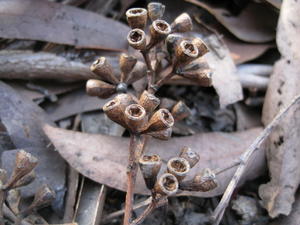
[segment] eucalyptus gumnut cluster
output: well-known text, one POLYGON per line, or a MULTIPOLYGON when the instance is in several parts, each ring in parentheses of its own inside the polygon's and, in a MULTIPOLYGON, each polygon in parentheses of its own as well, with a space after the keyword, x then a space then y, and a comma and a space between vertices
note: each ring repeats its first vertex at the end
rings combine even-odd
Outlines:
POLYGON ((158 177, 158 173, 161 171, 162 161, 159 155, 156 154, 152 155, 144 155, 139 159, 139 163, 140 169, 144 178, 145 183, 147 187, 157 199, 160 196, 169 196, 174 195, 182 191, 197 191, 206 192, 212 190, 217 187, 217 183, 215 174, 211 170, 207 168, 200 172, 195 175, 193 179, 187 180, 185 179, 188 174, 193 167, 198 163, 200 158, 199 155, 187 147, 183 147, 178 157, 174 157, 170 159, 167 163, 167 170, 158 177))
POLYGON ((3 169, 0 169, 0 189, 2 196, 5 196, 1 199, 2 209, 4 204, 7 204, 13 213, 19 221, 14 223, 17 224, 21 223, 22 219, 26 217, 30 214, 39 209, 50 205, 55 198, 55 192, 46 185, 41 186, 36 192, 33 200, 29 206, 24 209, 20 210, 20 202, 21 196, 19 188, 23 187, 30 184, 34 181, 36 175, 34 170, 38 163, 37 159, 29 153, 23 150, 19 150, 16 155, 15 164, 11 176, 7 179, 7 171, 3 169))

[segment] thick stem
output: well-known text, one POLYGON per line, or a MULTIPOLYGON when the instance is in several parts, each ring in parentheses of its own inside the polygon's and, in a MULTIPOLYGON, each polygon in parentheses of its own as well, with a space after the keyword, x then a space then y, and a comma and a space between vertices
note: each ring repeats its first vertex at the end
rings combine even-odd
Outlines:
POLYGON ((149 54, 149 50, 144 50, 146 51, 141 51, 142 54, 147 67, 147 73, 148 87, 148 91, 150 91, 152 86, 154 82, 155 77, 155 73, 151 63, 151 60, 149 54))
POLYGON ((129 155, 127 171, 127 189, 125 207, 125 213, 124 218, 123 225, 130 225, 132 214, 133 205, 134 189, 138 167, 137 166, 137 159, 140 154, 143 150, 145 140, 141 142, 141 137, 137 135, 133 134, 131 134, 130 138, 129 155))

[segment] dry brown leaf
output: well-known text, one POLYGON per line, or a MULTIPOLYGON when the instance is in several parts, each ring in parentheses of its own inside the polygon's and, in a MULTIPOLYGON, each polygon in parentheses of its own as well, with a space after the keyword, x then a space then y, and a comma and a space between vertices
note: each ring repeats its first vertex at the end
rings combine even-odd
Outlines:
POLYGON ((194 4, 206 10, 210 13, 224 26, 234 35, 241 40, 248 42, 259 43, 267 42, 274 40, 275 36, 275 31, 277 16, 276 12, 273 11, 264 5, 262 4, 250 2, 246 8, 237 16, 232 15, 226 10, 221 8, 217 8, 213 7, 206 3, 200 1, 194 0, 184 0, 194 4))
MULTIPOLYGON (((273 132, 268 140, 269 144, 267 154, 268 161, 271 180, 270 182, 261 186, 259 192, 265 207, 268 211, 271 217, 276 217, 280 214, 288 215, 291 211, 292 204, 294 201, 294 195, 300 183, 300 153, 298 149, 300 145, 299 133, 300 133, 300 108, 288 114, 285 120, 281 122, 275 132, 273 132)), ((284 1, 281 8, 280 17, 278 25, 277 44, 282 57, 275 65, 273 74, 271 75, 270 82, 267 92, 263 112, 263 123, 266 125, 273 119, 275 115, 293 99, 293 97, 300 94, 300 67, 300 56, 299 52, 300 46, 300 38, 299 40, 300 26, 299 14, 300 8, 300 2, 294 1, 284 1)))
MULTIPOLYGON (((52 127, 47 125, 44 130, 60 154, 67 160, 69 164, 81 173, 95 181, 123 191, 126 190, 126 170, 128 153, 127 148, 129 143, 129 139, 125 138, 76 132, 52 127)), ((236 133, 205 133, 187 137, 177 138, 173 138, 167 142, 152 140, 149 143, 146 152, 160 154, 165 165, 167 160, 179 154, 180 147, 184 146, 188 146, 201 155, 201 162, 191 170, 188 178, 192 177, 201 169, 208 167, 215 169, 219 167, 223 168, 231 164, 233 160, 236 160, 258 135, 262 128, 256 128, 244 132, 236 133)), ((250 179, 258 176, 263 173, 265 164, 264 155, 264 151, 256 151, 254 159, 244 179, 250 179)), ((221 194, 224 190, 229 182, 234 171, 232 169, 218 176, 219 185, 217 189, 207 193, 183 193, 183 195, 192 195, 205 197, 209 197, 221 194)), ((136 192, 143 194, 148 193, 140 174, 139 174, 136 188, 136 192)))
POLYGON ((96 110, 97 109, 101 109, 102 107, 109 99, 101 99, 97 97, 92 97, 87 95, 84 89, 79 89, 81 90, 76 90, 61 97, 60 97, 58 101, 54 103, 50 103, 44 106, 45 110, 48 114, 52 121, 57 121, 79 113, 96 110))
POLYGON ((111 49, 114 50, 125 50, 127 46, 126 38, 129 28, 121 23, 112 20, 100 15, 74 7, 47 1, 33 0, 2 0, 0 3, 0 37, 12 39, 24 39, 37 40, 61 44, 74 45, 78 47, 91 48, 111 49))
POLYGON ((247 43, 231 38, 224 36, 223 39, 227 46, 230 51, 231 56, 236 64, 241 64, 251 60, 255 59, 260 56, 264 53, 269 49, 273 47, 275 45, 269 44, 259 44, 247 43))
MULTIPOLYGON (((58 191, 63 189, 65 184, 65 173, 61 172, 65 170, 65 162, 51 147, 47 148, 49 141, 42 130, 41 126, 46 123, 54 125, 52 121, 47 116, 44 111, 30 100, 23 97, 10 87, 4 83, 0 81, 0 114, 1 122, 6 128, 7 132, 16 148, 30 151, 38 158, 41 164, 38 168, 37 179, 39 181, 45 180, 46 178, 50 181, 51 177, 51 182, 50 184, 54 190, 58 191)), ((27 196, 34 194, 39 186, 37 182, 34 182, 34 186, 26 189, 23 194, 27 196)), ((2 162, 2 166, 6 168, 10 167, 6 157, 2 162)), ((3 155, 12 154, 13 153, 9 151, 3 155)))

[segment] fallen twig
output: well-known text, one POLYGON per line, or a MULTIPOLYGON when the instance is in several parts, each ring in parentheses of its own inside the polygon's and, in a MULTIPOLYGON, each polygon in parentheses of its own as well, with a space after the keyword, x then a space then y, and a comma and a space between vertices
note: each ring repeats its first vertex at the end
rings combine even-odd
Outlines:
POLYGON ((26 80, 34 79, 56 79, 62 81, 71 81, 86 80, 91 78, 95 78, 95 75, 90 71, 88 66, 83 64, 79 62, 70 61, 62 57, 49 53, 33 53, 29 51, 5 51, 0 53, 0 79, 28 79, 26 80))
POLYGON ((224 214, 225 210, 227 207, 231 198, 232 194, 239 182, 242 177, 249 162, 251 157, 255 151, 259 149, 260 146, 266 139, 282 119, 292 107, 299 104, 300 102, 300 95, 299 95, 294 98, 290 104, 279 113, 276 116, 256 139, 252 144, 244 153, 240 158, 241 162, 236 171, 226 190, 223 195, 221 200, 218 205, 216 209, 215 209, 211 218, 213 221, 213 225, 219 225, 224 214))

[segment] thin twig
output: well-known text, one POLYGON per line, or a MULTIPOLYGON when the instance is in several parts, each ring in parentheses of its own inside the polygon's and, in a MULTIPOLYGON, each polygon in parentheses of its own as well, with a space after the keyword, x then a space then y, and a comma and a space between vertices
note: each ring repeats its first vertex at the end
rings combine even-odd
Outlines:
POLYGON ((141 223, 145 220, 147 216, 151 214, 155 209, 160 207, 166 204, 167 204, 168 201, 167 198, 164 197, 160 199, 156 199, 152 198, 152 201, 150 205, 148 205, 148 206, 138 218, 133 221, 132 222, 130 225, 137 225, 141 223))
MULTIPOLYGON (((115 218, 124 214, 125 210, 123 209, 121 210, 119 210, 110 214, 106 216, 101 220, 101 224, 109 223, 111 220, 115 218)), ((133 206, 133 210, 135 210, 148 205, 151 204, 152 200, 152 197, 150 197, 145 200, 136 204, 133 206)))
POLYGON ((241 164, 241 160, 237 161, 235 161, 231 164, 228 166, 224 168, 218 168, 214 170, 215 175, 218 175, 224 172, 237 166, 241 164))
POLYGON ((220 222, 228 205, 231 198, 232 194, 244 173, 247 166, 253 153, 258 150, 260 146, 266 139, 278 124, 285 116, 293 106, 298 105, 300 102, 300 95, 297 95, 292 101, 289 105, 279 112, 276 116, 272 121, 255 140, 251 145, 243 154, 240 159, 241 163, 238 167, 225 192, 223 195, 221 200, 217 207, 214 211, 213 216, 212 214, 213 225, 219 225, 220 222))

